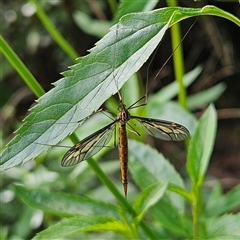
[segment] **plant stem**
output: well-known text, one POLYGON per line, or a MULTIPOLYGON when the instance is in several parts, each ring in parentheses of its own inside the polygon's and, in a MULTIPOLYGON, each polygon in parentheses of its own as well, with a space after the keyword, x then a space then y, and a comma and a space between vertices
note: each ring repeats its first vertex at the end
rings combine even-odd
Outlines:
MULTIPOLYGON (((178 99, 181 106, 186 109, 187 107, 186 94, 186 90, 183 83, 183 78, 185 71, 183 53, 181 41, 182 37, 181 36, 180 25, 177 23, 170 28, 171 34, 171 38, 173 54, 174 70, 175 75, 175 79, 177 80, 179 87, 178 99)), ((169 0, 167 2, 169 7, 176 7, 177 5, 177 1, 169 0)))

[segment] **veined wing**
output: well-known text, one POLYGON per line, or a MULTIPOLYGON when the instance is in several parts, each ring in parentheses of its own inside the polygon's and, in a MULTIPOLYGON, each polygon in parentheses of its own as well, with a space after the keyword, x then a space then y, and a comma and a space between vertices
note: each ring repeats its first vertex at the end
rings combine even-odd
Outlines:
POLYGON ((148 134, 160 139, 170 141, 180 141, 185 139, 189 137, 190 135, 188 129, 181 125, 173 122, 155 119, 138 117, 136 116, 131 116, 132 119, 136 119, 137 120, 143 125, 144 129, 148 134))
POLYGON ((112 136, 112 133, 115 127, 117 120, 115 120, 115 121, 106 126, 87 137, 76 144, 68 151, 66 153, 62 159, 61 164, 63 167, 72 166, 82 161, 86 160, 90 158, 102 149, 110 140, 112 136))

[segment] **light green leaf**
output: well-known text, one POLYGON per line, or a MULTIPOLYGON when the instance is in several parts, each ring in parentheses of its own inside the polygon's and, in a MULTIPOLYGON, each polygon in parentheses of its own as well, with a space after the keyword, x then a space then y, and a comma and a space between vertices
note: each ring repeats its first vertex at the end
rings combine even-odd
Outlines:
POLYGON ((81 11, 77 10, 73 12, 73 18, 77 26, 86 33, 90 34, 91 35, 99 37, 103 37, 108 31, 111 26, 109 22, 105 21, 95 20, 91 18, 85 13, 81 11))
POLYGON ((158 183, 160 182, 153 184, 144 189, 141 193, 137 198, 133 205, 133 207, 137 215, 137 217, 138 221, 142 219, 147 211, 158 202, 163 195, 166 190, 167 186, 167 182, 163 183, 158 183))
POLYGON ((123 0, 122 0, 119 5, 119 7, 117 13, 114 17, 114 21, 118 21, 123 15, 128 14, 135 12, 143 12, 152 10, 157 5, 158 1, 159 0, 155 0, 139 1, 136 3, 135 1, 123 0))
POLYGON ((212 87, 202 91, 193 95, 189 96, 187 101, 188 109, 192 110, 197 108, 200 107, 204 106, 213 102, 225 91, 226 87, 226 85, 222 83, 220 83, 212 87))
POLYGON ((233 215, 227 214, 229 215, 225 215, 217 219, 212 220, 212 222, 208 224, 207 223, 208 234, 209 232, 208 237, 207 239, 216 240, 222 239, 229 240, 240 239, 240 214, 233 215))
POLYGON ((151 216, 157 221, 161 223, 161 224, 164 228, 169 230, 174 233, 178 234, 183 237, 181 238, 184 239, 191 239, 188 237, 192 234, 190 234, 192 227, 191 223, 189 221, 184 214, 180 212, 176 205, 172 202, 172 198, 171 200, 168 195, 165 194, 155 206, 149 211, 151 216))
POLYGON ((40 189, 32 189, 22 186, 16 185, 15 188, 16 192, 21 199, 28 205, 37 209, 40 209, 45 212, 50 212, 61 216, 92 215, 106 215, 108 216, 119 217, 117 207, 103 202, 83 197, 69 194, 61 193, 57 193, 44 191, 40 189))
MULTIPOLYGON (((134 180, 141 189, 143 190, 149 186, 157 182, 161 182, 168 181, 170 185, 171 182, 185 193, 183 181, 180 176, 170 163, 159 153, 155 150, 144 144, 131 140, 129 143, 129 169, 134 180)), ((156 205, 150 210, 150 214, 166 228, 185 237, 186 230, 183 225, 184 202, 182 197, 175 193, 167 191, 164 195, 156 205)))
MULTIPOLYGON (((149 146, 133 140, 129 140, 129 168, 131 175, 134 179, 138 186, 142 189, 144 189, 149 186, 157 182, 163 182, 168 181, 183 189, 184 188, 184 184, 182 179, 178 173, 170 163, 164 158, 162 154, 158 153, 155 149, 150 148, 149 146)), ((174 205, 178 207, 179 211, 183 211, 184 207, 182 198, 174 193, 168 193, 169 196, 174 205)))
POLYGON ((192 114, 188 112, 184 109, 176 102, 171 101, 164 104, 163 105, 156 101, 148 104, 146 108, 147 112, 147 116, 151 118, 155 118, 164 120, 171 121, 178 123, 184 126, 189 130, 191 136, 194 131, 197 124, 197 122, 195 118, 192 114))
POLYGON ((117 221, 113 218, 104 216, 93 216, 89 215, 87 216, 80 216, 64 220, 58 223, 39 233, 33 238, 34 240, 45 239, 43 240, 50 239, 57 239, 65 237, 65 236, 78 231, 80 232, 91 231, 116 231, 120 232, 124 231, 124 229, 121 222, 117 221))
POLYGON ((187 169, 191 178, 195 184, 201 184, 204 178, 213 149, 215 139, 216 135, 217 121, 217 117, 215 108, 211 104, 203 115, 199 121, 198 125, 194 134, 191 139, 189 147, 187 163, 187 169))
POLYGON ((208 204, 206 208, 206 212, 207 216, 211 217, 214 216, 218 216, 222 214, 230 211, 234 211, 236 209, 240 208, 240 203, 239 199, 240 193, 240 185, 237 186, 224 195, 220 195, 219 193, 216 193, 215 198, 212 198, 210 203, 208 204))
MULTIPOLYGON (((176 97, 179 91, 179 86, 177 82, 178 81, 174 81, 161 89, 156 93, 152 96, 149 97, 149 103, 153 103, 156 102, 159 104, 163 104, 176 97)), ((183 78, 183 83, 185 87, 186 88, 192 84, 197 78, 201 72, 202 70, 203 69, 199 66, 197 67, 191 71, 185 74, 183 78)))

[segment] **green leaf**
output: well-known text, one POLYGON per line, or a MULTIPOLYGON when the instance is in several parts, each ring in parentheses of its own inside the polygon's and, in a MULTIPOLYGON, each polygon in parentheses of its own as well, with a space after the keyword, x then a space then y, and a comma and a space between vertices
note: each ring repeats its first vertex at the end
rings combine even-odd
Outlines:
POLYGON ((64 220, 58 223, 39 233, 33 238, 34 240, 45 239, 43 240, 50 239, 57 239, 62 238, 67 235, 78 231, 80 232, 91 231, 116 231, 120 232, 124 231, 124 229, 121 222, 117 221, 113 218, 104 216, 93 216, 89 215, 87 216, 80 216, 64 220))
POLYGON ((190 223, 189 225, 189 220, 185 217, 182 211, 180 211, 177 205, 175 205, 169 195, 165 194, 156 205, 155 204, 151 210, 150 208, 149 214, 158 222, 165 228, 169 230, 170 232, 178 234, 181 236, 183 236, 182 239, 190 239, 191 231, 192 227, 190 223))
POLYGON ((22 186, 16 185, 15 190, 17 194, 22 200, 24 202, 28 205, 37 209, 41 209, 45 212, 50 212, 60 216, 66 216, 87 215, 85 216, 92 215, 106 215, 115 217, 119 216, 118 212, 117 207, 103 202, 87 198, 70 194, 49 192, 39 189, 32 189, 22 186))
POLYGON ((0 52, 2 52, 9 62, 14 68, 18 73, 33 92, 36 96, 40 96, 44 94, 44 91, 40 84, 38 83, 31 72, 30 72, 22 61, 17 55, 14 51, 8 44, 2 36, 0 36, 0 52))
POLYGON ((117 13, 114 17, 114 21, 118 21, 123 15, 135 12, 142 12, 149 11, 153 9, 155 9, 154 8, 158 2, 157 0, 145 1, 138 1, 137 3, 133 1, 126 0, 122 0, 119 5, 119 7, 117 13))
POLYGON ((211 105, 210 105, 203 115, 199 121, 198 125, 194 134, 190 142, 187 161, 187 169, 189 174, 191 178, 195 184, 201 184, 204 178, 213 149, 215 139, 216 135, 217 119, 215 108, 211 105))
POLYGON ((54 88, 43 96, 38 101, 38 105, 31 109, 32 113, 25 119, 25 123, 17 132, 18 135, 10 142, 1 156, 1 171, 29 161, 51 147, 46 144, 55 145, 71 133, 79 126, 79 122, 87 117, 101 106, 103 102, 120 89, 125 82, 130 78, 132 74, 138 70, 149 57, 161 40, 166 30, 173 24, 186 18, 205 14, 223 16, 237 23, 237 18, 213 6, 206 6, 202 9, 184 8, 179 7, 173 8, 164 8, 149 12, 129 14, 122 17, 119 23, 113 27, 109 33, 92 49, 90 55, 78 59, 78 63, 70 68, 70 70, 63 73, 64 78, 56 82, 54 88))
POLYGON ((138 220, 142 219, 145 213, 160 200, 166 190, 167 186, 167 182, 161 183, 157 182, 157 183, 151 185, 144 189, 141 193, 137 198, 133 205, 133 207, 135 211, 138 216, 137 217, 138 220))
POLYGON ((187 101, 188 109, 190 109, 192 110, 206 105, 213 102, 225 91, 226 87, 226 85, 222 83, 219 83, 219 84, 195 94, 191 96, 189 96, 187 101))
POLYGON ((39 18, 51 36, 55 41, 65 52, 73 61, 79 56, 78 54, 66 40, 60 33, 57 28, 48 17, 41 6, 40 1, 33 0, 29 0, 34 6, 36 10, 36 13, 39 18))
MULTIPOLYGON (((163 104, 176 97, 179 91, 179 86, 176 80, 174 81, 163 88, 161 89, 156 93, 152 96, 149 97, 149 103, 153 102, 157 102, 161 104, 163 104)), ((202 70, 203 69, 199 66, 197 67, 191 71, 185 74, 183 78, 183 83, 186 88, 192 84, 197 78, 201 72, 202 70)))
MULTIPOLYGON (((150 148, 150 146, 141 143, 130 139, 129 144, 129 169, 133 178, 138 185, 142 189, 143 189, 157 182, 162 182, 169 181, 169 183, 172 183, 179 187, 184 188, 184 184, 182 179, 178 173, 170 163, 164 158, 162 154, 158 153, 155 149, 150 148)), ((173 193, 174 194, 170 194, 172 201, 182 210, 184 209, 183 205, 183 201, 180 197, 173 193)))
POLYGON ((168 180, 171 183, 173 183, 178 186, 182 187, 184 186, 183 181, 180 176, 170 163, 164 157, 164 156, 149 146, 139 142, 133 140, 129 140, 129 163, 131 174, 134 179, 141 188, 143 189, 154 183, 159 182, 163 182, 168 180))
POLYGON ((81 11, 77 10, 75 10, 73 14, 73 18, 77 26, 86 33, 97 37, 103 37, 108 31, 111 26, 111 24, 107 21, 99 20, 95 20, 85 13, 81 11))
POLYGON ((206 210, 207 217, 208 216, 218 216, 224 213, 229 211, 233 211, 236 209, 240 208, 240 203, 239 199, 240 193, 240 185, 239 185, 234 188, 230 190, 227 194, 223 195, 218 194, 217 197, 215 194, 215 198, 212 198, 211 202, 207 205, 206 210))
POLYGON ((214 240, 223 239, 229 240, 230 239, 239 239, 240 237, 240 214, 235 214, 237 215, 225 215, 217 219, 212 220, 212 222, 208 224, 207 225, 208 239, 214 240))
MULTIPOLYGON (((157 182, 163 182, 168 181, 170 186, 171 183, 178 187, 185 193, 184 196, 187 195, 186 190, 184 190, 184 186, 182 178, 180 176, 170 163, 164 158, 162 154, 158 153, 155 149, 153 149, 148 146, 136 141, 130 140, 129 143, 129 169, 134 180, 137 184, 143 190, 149 186, 157 182)), ((174 232, 183 236, 186 236, 187 229, 185 228, 183 223, 184 203, 183 198, 177 194, 172 192, 167 191, 164 195, 160 200, 150 211, 152 216, 158 221, 166 228, 174 232)))
POLYGON ((189 130, 191 136, 194 131, 197 124, 197 122, 195 118, 192 114, 188 112, 184 109, 176 102, 171 101, 164 104, 163 105, 156 101, 148 104, 146 108, 147 110, 147 115, 148 117, 171 121, 178 123, 184 126, 189 130))

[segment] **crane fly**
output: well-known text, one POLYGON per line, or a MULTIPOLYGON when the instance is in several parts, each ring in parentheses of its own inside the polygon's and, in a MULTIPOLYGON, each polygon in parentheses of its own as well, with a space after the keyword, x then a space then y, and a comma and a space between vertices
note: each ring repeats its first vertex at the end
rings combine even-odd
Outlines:
POLYGON ((128 142, 127 135, 126 126, 129 120, 134 119, 138 121, 142 125, 144 129, 148 134, 160 139, 170 141, 180 141, 185 139, 190 136, 188 129, 181 125, 174 122, 167 121, 149 118, 145 118, 131 115, 128 110, 132 107, 126 108, 126 107, 121 98, 118 108, 119 112, 115 120, 109 124, 97 131, 93 133, 73 146, 63 157, 61 163, 65 167, 72 166, 90 158, 98 152, 105 146, 108 144, 116 127, 117 123, 119 126, 119 154, 122 182, 125 196, 127 196, 128 176, 128 142))
MULTIPOLYGON (((71 148, 66 153, 62 159, 61 164, 65 167, 72 166, 90 158, 100 151, 102 148, 108 144, 116 127, 117 123, 119 126, 119 142, 118 147, 122 181, 125 197, 127 196, 128 176, 128 142, 127 135, 126 126, 129 120, 134 119, 138 121, 143 127, 147 134, 159 139, 169 141, 180 141, 184 140, 190 136, 190 134, 187 128, 177 123, 163 120, 134 116, 129 113, 129 110, 134 104, 127 108, 123 102, 120 94, 118 90, 119 101, 120 100, 118 109, 119 111, 114 121, 90 135, 76 144, 71 148)), ((166 60, 165 65, 170 58, 173 54, 166 60)), ((191 28, 190 28, 183 38, 185 38, 187 34, 191 28)), ((114 55, 116 50, 114 48, 114 55)), ((163 67, 159 70, 160 72, 163 67)))

